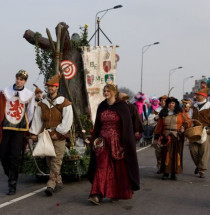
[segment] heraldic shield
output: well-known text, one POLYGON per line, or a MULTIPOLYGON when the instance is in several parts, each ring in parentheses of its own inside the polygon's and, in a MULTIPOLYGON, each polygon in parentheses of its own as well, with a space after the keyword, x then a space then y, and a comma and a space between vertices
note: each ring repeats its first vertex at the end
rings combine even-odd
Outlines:
POLYGON ((20 122, 24 116, 25 112, 25 104, 21 103, 18 99, 14 98, 13 98, 9 101, 7 101, 6 106, 6 113, 5 115, 8 121, 13 124, 17 124, 20 123, 20 122))
POLYGON ((103 61, 103 68, 106 73, 108 73, 111 69, 111 61, 103 61))
POLYGON ((87 75, 87 82, 89 86, 92 86, 94 81, 94 75, 87 75))

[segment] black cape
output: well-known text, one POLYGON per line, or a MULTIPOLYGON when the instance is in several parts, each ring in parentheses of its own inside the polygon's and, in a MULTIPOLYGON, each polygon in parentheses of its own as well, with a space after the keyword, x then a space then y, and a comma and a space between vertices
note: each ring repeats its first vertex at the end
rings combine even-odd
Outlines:
MULTIPOLYGON (((92 149, 92 144, 94 140, 98 137, 99 137, 101 126, 100 117, 102 112, 108 109, 112 111, 115 111, 120 116, 121 122, 121 140, 120 140, 124 149, 125 159, 131 184, 132 190, 135 191, 140 189, 140 184, 139 169, 136 151, 136 143, 133 131, 132 121, 130 113, 128 106, 125 102, 120 100, 120 101, 115 102, 113 105, 109 106, 106 100, 105 100, 99 104, 97 111, 96 118, 92 135, 90 139, 90 146, 92 149)), ((90 161, 88 173, 88 178, 91 183, 93 182, 95 170, 96 168, 96 159, 95 154, 93 150, 91 150, 90 157, 90 161)))

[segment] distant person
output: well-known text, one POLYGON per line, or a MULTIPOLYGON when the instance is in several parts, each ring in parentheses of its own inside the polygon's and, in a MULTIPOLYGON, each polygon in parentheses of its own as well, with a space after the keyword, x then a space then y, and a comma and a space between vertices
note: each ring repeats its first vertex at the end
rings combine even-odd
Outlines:
POLYGON ((119 94, 117 86, 112 83, 108 83, 103 89, 103 93, 105 100, 100 103, 98 107, 94 128, 90 141, 91 152, 89 169, 88 173, 88 177, 92 185, 89 198, 88 200, 94 204, 99 205, 105 197, 115 201, 121 199, 131 199, 134 191, 139 190, 140 186, 139 169, 136 151, 136 144, 133 132, 132 122, 130 112, 127 104, 123 101, 119 99, 119 94))
MULTIPOLYGON (((157 108, 149 115, 148 120, 148 124, 154 127, 155 128, 157 124, 158 118, 159 120, 159 114, 161 110, 165 107, 166 101, 166 99, 169 97, 166 95, 162 95, 164 96, 159 97, 159 107, 157 108)), ((161 160, 161 148, 159 144, 154 144, 154 140, 152 145, 155 149, 155 154, 157 162, 157 174, 160 174, 161 160)))
POLYGON ((16 192, 16 188, 18 179, 20 162, 20 156, 23 149, 24 141, 24 136, 25 132, 29 130, 29 124, 32 119, 34 111, 34 93, 26 88, 25 87, 28 77, 28 73, 24 70, 20 70, 16 75, 16 80, 14 85, 8 87, 3 89, 0 93, 0 144, 0 157, 3 168, 5 173, 8 177, 8 185, 9 189, 7 195, 14 195, 16 192))
POLYGON ((135 99, 136 100, 134 104, 136 105, 139 113, 141 122, 143 123, 143 122, 148 120, 148 108, 146 104, 145 103, 146 97, 144 93, 139 92, 139 93, 136 94, 135 99))
POLYGON ((196 167, 194 173, 199 175, 200 178, 205 178, 205 173, 207 169, 208 165, 209 154, 210 134, 210 103, 206 100, 208 93, 209 89, 208 88, 204 88, 194 93, 196 97, 197 102, 194 104, 192 118, 197 120, 200 121, 206 130, 207 133, 206 138, 202 143, 194 142, 190 142, 189 145, 190 153, 196 167))
POLYGON ((125 93, 120 93, 119 96, 119 98, 125 101, 128 105, 131 115, 133 127, 134 133, 137 140, 140 140, 141 134, 143 131, 143 126, 139 116, 138 110, 136 106, 136 105, 133 104, 129 102, 129 96, 125 93))
POLYGON ((156 127, 155 132, 154 144, 159 144, 161 148, 161 163, 160 172, 163 173, 162 179, 164 180, 169 179, 169 175, 171 180, 177 180, 176 174, 182 173, 183 169, 183 158, 184 136, 184 127, 190 126, 190 120, 188 116, 183 112, 177 99, 173 97, 166 98, 166 105, 161 111, 159 115, 158 123, 156 127))
POLYGON ((200 83, 200 89, 204 89, 207 88, 207 82, 204 80, 203 79, 200 83))
POLYGON ((192 101, 188 99, 185 99, 181 100, 182 104, 182 108, 185 113, 188 114, 189 117, 192 118, 192 101))
POLYGON ((155 113, 154 112, 159 106, 160 101, 159 100, 157 97, 153 97, 149 98, 150 103, 148 111, 148 117, 151 113, 155 113))

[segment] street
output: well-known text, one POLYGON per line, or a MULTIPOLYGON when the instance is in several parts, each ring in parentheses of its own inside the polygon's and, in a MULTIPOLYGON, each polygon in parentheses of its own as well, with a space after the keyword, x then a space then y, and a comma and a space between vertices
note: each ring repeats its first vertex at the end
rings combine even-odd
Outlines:
POLYGON ((141 190, 135 193, 132 200, 123 200, 113 203, 108 199, 104 199, 103 203, 99 206, 96 206, 87 201, 91 185, 85 178, 78 182, 64 181, 64 189, 60 192, 55 194, 51 197, 46 197, 44 191, 46 184, 45 182, 38 182, 34 176, 27 176, 21 175, 19 181, 17 189, 17 194, 14 196, 9 196, 5 195, 7 191, 7 178, 3 173, 2 167, 0 167, 0 214, 9 215, 20 215, 25 214, 36 215, 41 214, 43 215, 48 214, 52 215, 56 214, 87 215, 101 215, 105 214, 114 215, 125 215, 127 214, 132 215, 184 215, 188 214, 193 215, 210 215, 210 171, 207 171, 206 178, 202 179, 195 175, 194 174, 194 165, 189 152, 187 144, 185 144, 184 153, 184 173, 178 176, 178 181, 166 180, 161 180, 161 175, 156 174, 156 161, 154 152, 154 148, 149 146, 142 148, 137 147, 137 151, 139 163, 141 182, 141 190))

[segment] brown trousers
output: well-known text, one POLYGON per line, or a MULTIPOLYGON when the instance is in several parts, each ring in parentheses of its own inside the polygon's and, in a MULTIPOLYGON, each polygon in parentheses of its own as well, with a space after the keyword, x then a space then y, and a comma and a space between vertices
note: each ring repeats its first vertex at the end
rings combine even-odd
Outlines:
POLYGON ((55 188, 56 184, 62 183, 62 178, 60 174, 60 171, 64 154, 65 152, 65 140, 59 141, 61 140, 57 140, 52 142, 54 143, 53 144, 55 149, 56 157, 47 157, 47 163, 50 169, 50 174, 49 179, 47 183, 47 187, 55 188))
POLYGON ((207 135, 207 139, 204 143, 200 144, 195 142, 191 143, 189 143, 189 148, 191 156, 196 166, 199 170, 203 171, 207 169, 209 156, 209 149, 210 139, 210 135, 207 135))

